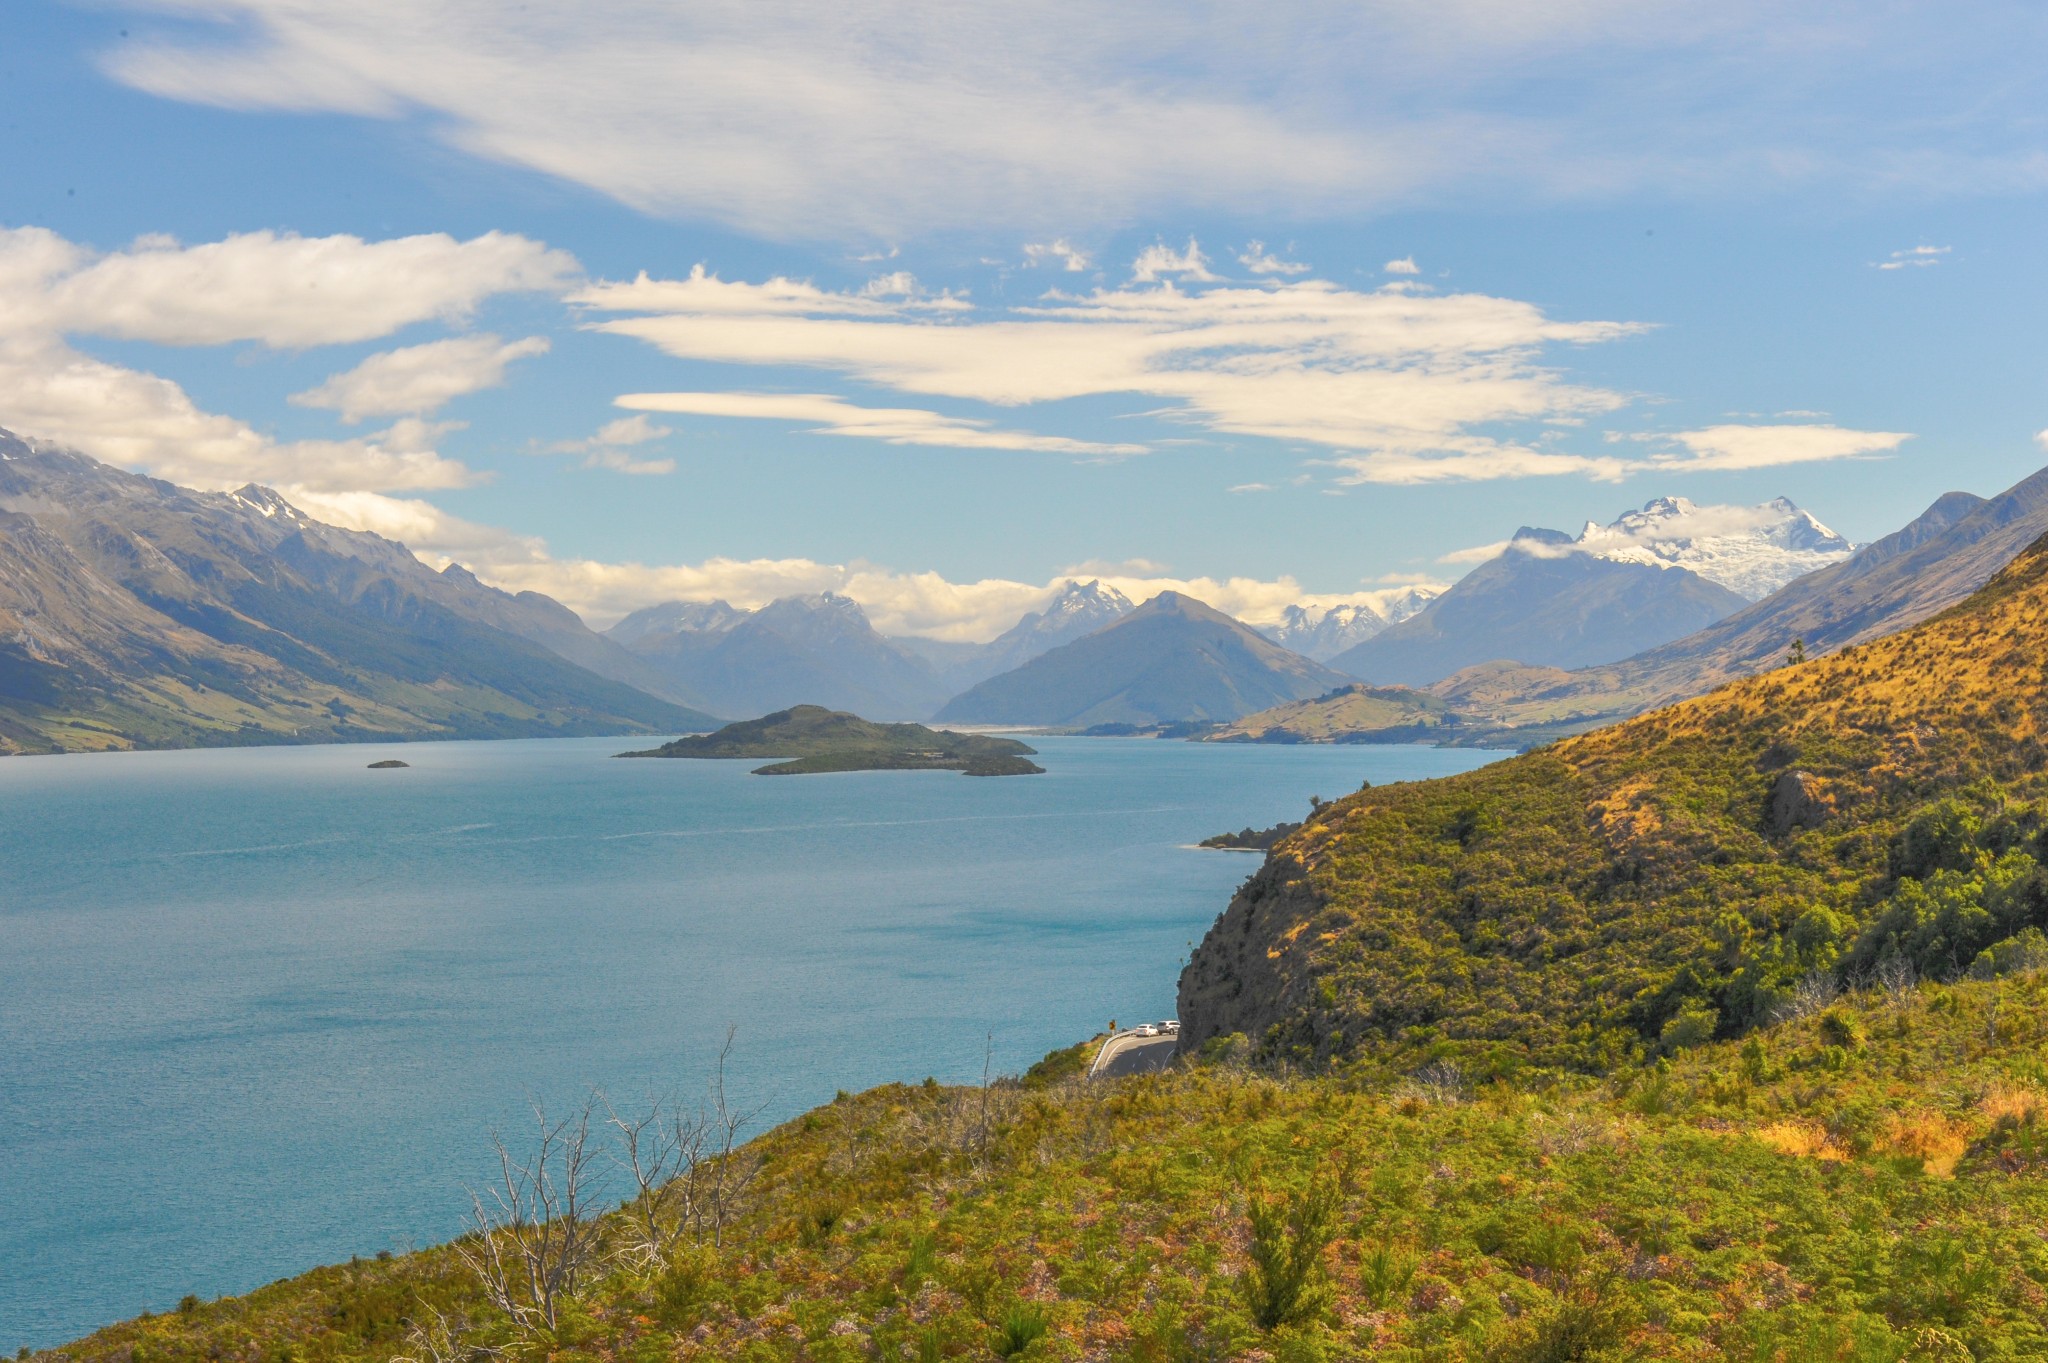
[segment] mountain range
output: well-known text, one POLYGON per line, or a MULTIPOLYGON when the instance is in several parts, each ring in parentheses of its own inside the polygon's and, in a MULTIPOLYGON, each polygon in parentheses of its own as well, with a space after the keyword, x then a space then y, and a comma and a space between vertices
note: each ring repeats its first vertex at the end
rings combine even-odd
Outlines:
POLYGON ((801 704, 816 704, 884 719, 927 719, 952 695, 1119 619, 1134 608, 1123 594, 1097 581, 1067 582, 1042 611, 1030 612, 997 638, 982 644, 886 637, 875 630, 859 604, 831 592, 780 598, 756 610, 737 609, 723 601, 665 603, 634 612, 608 630, 605 636, 633 653, 675 689, 722 713, 753 715, 801 704))
POLYGON ((1525 528, 1494 558, 1482 564, 1410 618, 1331 658, 1330 666, 1377 685, 1425 686, 1476 664, 1504 658, 1535 666, 1574 668, 1618 660, 1698 630, 1748 604, 1740 595, 1683 567, 1614 559, 1587 552, 1560 532, 1525 528))
POLYGON ((1777 664, 1797 638, 1814 655, 1905 626, 1962 599, 2048 526, 2048 471, 1992 499, 1949 493, 1907 528, 1858 550, 1788 501, 1719 509, 1668 497, 1577 535, 1528 528, 1447 591, 1419 588, 1373 604, 1295 605, 1263 633, 1176 592, 1138 606, 1102 581, 1067 581, 1049 602, 986 644, 883 637, 851 598, 830 593, 783 598, 751 611, 720 601, 666 603, 633 613, 600 636, 552 598, 491 588, 458 564, 435 572, 394 541, 324 525, 261 486, 208 494, 133 475, 74 454, 0 434, 0 751, 351 739, 704 730, 724 716, 819 704, 880 719, 1074 728, 1244 722, 1230 736, 1323 742, 1371 731, 1427 726, 1456 741, 1543 741, 1777 664), (1797 573, 1760 602, 1743 596, 1797 573), (1367 705, 1351 685, 1383 687, 1367 705))
POLYGON ((1280 624, 1260 628, 1260 632, 1275 643, 1322 663, 1417 613, 1440 591, 1436 587, 1411 587, 1378 605, 1365 602, 1327 606, 1297 604, 1286 607, 1280 624))
POLYGON ((1855 546, 1782 496, 1755 507, 1701 507, 1684 497, 1660 497, 1604 526, 1588 521, 1572 545, 1582 552, 1613 561, 1684 568, 1753 602, 1769 595, 1797 578, 1847 559, 1855 546))
POLYGON ((1796 639, 1810 658, 1876 638, 1926 620, 1971 595, 2048 529, 2048 468, 1990 499, 1963 492, 1946 493, 1903 529, 1867 545, 1845 560, 1794 581, 1771 596, 1689 635, 1609 665, 1570 671, 1507 665, 1474 668, 1440 681, 1430 689, 1469 717, 1494 724, 1585 727, 1708 690, 1722 682, 1767 670, 1783 663, 1796 639))
POLYGON ((586 629, 573 613, 545 596, 499 592, 457 567, 437 574, 394 541, 321 524, 264 487, 249 486, 232 493, 194 492, 0 432, 0 752, 210 744, 679 731, 710 726, 712 718, 682 703, 633 655, 586 629))

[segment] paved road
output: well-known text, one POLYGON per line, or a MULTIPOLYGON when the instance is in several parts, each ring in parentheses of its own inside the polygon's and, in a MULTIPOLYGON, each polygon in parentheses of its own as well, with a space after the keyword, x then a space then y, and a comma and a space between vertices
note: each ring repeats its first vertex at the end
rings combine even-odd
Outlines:
POLYGON ((1105 1043, 1090 1071, 1090 1077, 1116 1077, 1155 1072, 1165 1069, 1173 1059, 1178 1041, 1177 1035, 1141 1037, 1129 1032, 1117 1034, 1105 1043))

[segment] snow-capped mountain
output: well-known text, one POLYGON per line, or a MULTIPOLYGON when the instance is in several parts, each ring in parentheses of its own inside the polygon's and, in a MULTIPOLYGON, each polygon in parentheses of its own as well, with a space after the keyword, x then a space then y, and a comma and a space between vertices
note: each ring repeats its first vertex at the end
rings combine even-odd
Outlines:
POLYGON ((1259 629, 1265 637, 1297 653, 1324 662, 1421 611, 1442 589, 1418 586, 1387 593, 1377 603, 1363 602, 1325 606, 1298 604, 1286 607, 1281 623, 1259 629))
POLYGON ((1129 614, 1135 606, 1124 594, 1096 579, 1085 583, 1068 581, 1043 611, 1027 614, 1014 626, 989 644, 982 665, 988 669, 983 675, 993 675, 1015 668, 1043 653, 1091 633, 1129 614))
POLYGON ((1573 544, 1578 549, 1609 560, 1685 568, 1750 600, 1760 600, 1795 579, 1848 558, 1855 546, 1782 496, 1756 507, 1700 506, 1683 497, 1660 497, 1604 526, 1589 521, 1573 544))
POLYGON ((641 609, 623 618, 605 633, 617 642, 630 648, 649 636, 682 633, 720 633, 731 629, 750 613, 733 607, 723 599, 705 602, 672 601, 641 609))

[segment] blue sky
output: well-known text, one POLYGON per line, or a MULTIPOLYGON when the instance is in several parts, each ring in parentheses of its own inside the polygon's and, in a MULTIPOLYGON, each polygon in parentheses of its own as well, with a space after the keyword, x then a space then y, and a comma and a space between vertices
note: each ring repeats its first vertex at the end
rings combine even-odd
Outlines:
POLYGON ((401 0, 160 0, 0 8, 0 425, 197 486, 270 482, 315 512, 565 599, 599 623, 661 598, 846 589, 890 631, 986 638, 1069 573, 1108 572, 1131 591, 1182 584, 1250 617, 1459 572, 1441 556, 1535 523, 1570 528, 1669 492, 1720 504, 1788 496, 1858 541, 1891 531, 1948 488, 1996 492, 2041 464, 2045 17, 2023 5, 1393 2, 1220 5, 590 4, 563 9, 401 0))

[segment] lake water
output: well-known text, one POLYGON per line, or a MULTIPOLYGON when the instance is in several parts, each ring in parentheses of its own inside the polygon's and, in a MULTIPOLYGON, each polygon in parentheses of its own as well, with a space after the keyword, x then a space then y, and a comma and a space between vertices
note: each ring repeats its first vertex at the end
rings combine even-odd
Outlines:
POLYGON ((467 1183, 486 1173, 489 1131, 521 1122, 529 1096, 559 1107, 599 1084, 616 1097, 700 1088, 727 1024, 739 1028, 729 1086, 771 1124, 847 1090, 892 1080, 978 1080, 990 1033, 999 1070, 1012 1071, 1117 1019, 1169 1017, 1180 963, 1257 860, 1186 848, 1206 834, 1301 816, 1310 796, 1470 769, 1500 754, 1418 748, 1231 746, 1136 740, 1038 739, 1047 776, 989 780, 926 772, 752 778, 745 762, 611 761, 622 739, 118 754, 0 761, 0 1348, 52 1345, 183 1295, 235 1293, 323 1262, 443 1239, 460 1230, 467 1183), (411 769, 369 772, 367 762, 395 754, 411 769))

